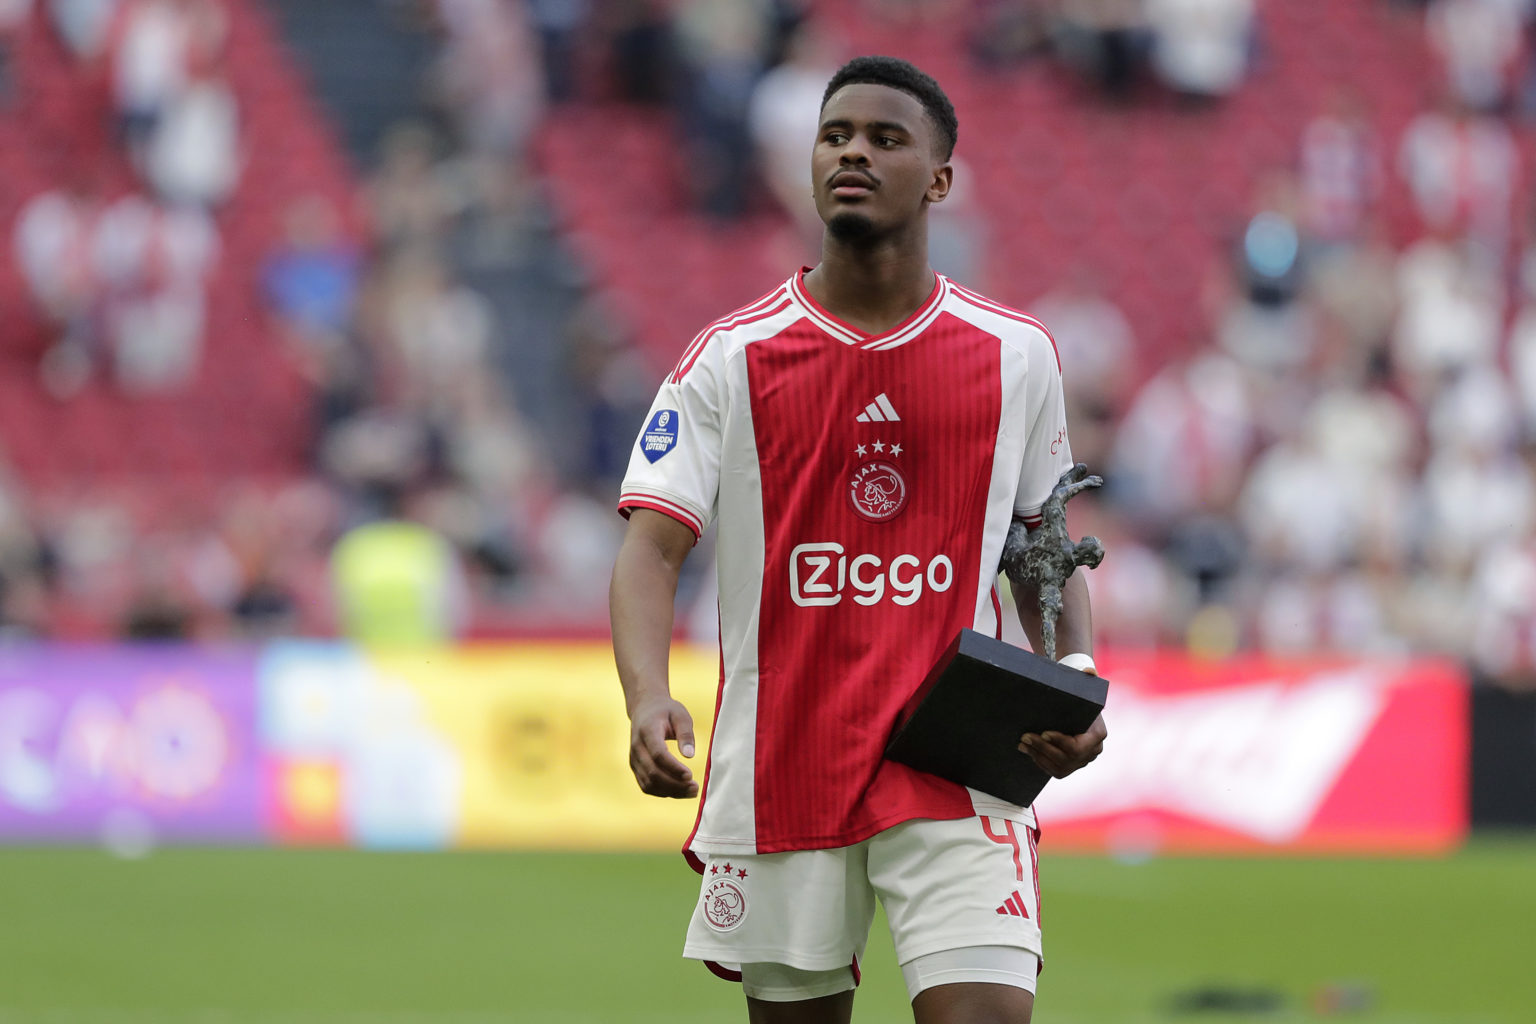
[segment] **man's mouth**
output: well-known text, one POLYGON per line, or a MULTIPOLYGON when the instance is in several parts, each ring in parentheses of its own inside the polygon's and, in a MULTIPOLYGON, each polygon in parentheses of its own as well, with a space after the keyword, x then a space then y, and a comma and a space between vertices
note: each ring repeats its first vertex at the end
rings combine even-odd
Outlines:
POLYGON ((830 183, 833 195, 842 198, 858 198, 870 194, 877 186, 876 180, 866 175, 849 171, 843 171, 834 176, 830 183))

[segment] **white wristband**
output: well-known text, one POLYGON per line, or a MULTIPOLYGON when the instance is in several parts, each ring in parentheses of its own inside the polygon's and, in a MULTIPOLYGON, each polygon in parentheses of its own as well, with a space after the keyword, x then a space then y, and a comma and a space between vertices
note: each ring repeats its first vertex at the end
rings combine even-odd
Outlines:
POLYGON ((1085 653, 1078 652, 1067 655, 1059 660, 1059 664, 1065 667, 1092 674, 1097 675, 1096 666, 1093 657, 1085 653))

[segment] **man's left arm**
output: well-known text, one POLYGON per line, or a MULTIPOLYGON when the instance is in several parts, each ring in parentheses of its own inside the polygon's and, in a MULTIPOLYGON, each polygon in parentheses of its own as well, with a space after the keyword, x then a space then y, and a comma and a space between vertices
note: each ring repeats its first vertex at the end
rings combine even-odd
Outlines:
MULTIPOLYGON (((1101 713, 1086 732, 1074 736, 1052 731, 1022 735, 1018 749, 1032 758, 1040 768, 1056 778, 1065 777, 1095 759, 1101 753, 1108 730, 1101 713)), ((1056 624, 1056 647, 1059 658, 1079 652, 1091 657, 1093 652, 1091 607, 1085 577, 1080 570, 1068 578, 1062 588, 1062 609, 1056 624)), ((1043 622, 1037 589, 1009 581, 1021 624, 1034 650, 1043 651, 1043 622)))

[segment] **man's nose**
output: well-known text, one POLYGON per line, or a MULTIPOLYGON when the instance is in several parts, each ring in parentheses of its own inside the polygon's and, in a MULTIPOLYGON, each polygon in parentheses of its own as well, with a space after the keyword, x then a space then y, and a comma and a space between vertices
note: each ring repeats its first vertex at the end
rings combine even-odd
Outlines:
POLYGON ((840 162, 844 164, 869 164, 868 144, 861 138, 854 138, 845 144, 840 154, 840 162))

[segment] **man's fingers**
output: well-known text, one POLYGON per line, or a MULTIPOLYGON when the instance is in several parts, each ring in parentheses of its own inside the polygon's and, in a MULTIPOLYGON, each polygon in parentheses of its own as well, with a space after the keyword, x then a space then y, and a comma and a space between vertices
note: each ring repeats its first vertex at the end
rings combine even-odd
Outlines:
POLYGON ((676 759, 667 747, 665 735, 661 729, 642 729, 640 735, 643 746, 656 770, 668 776, 683 781, 692 780, 692 771, 676 759))
POLYGON ((632 747, 630 762, 632 770, 640 789, 649 795, 664 797, 690 798, 698 794, 698 785, 684 767, 682 777, 674 775, 658 765, 643 743, 638 742, 632 747))
POLYGON ((682 756, 690 758, 694 755, 694 747, 695 741, 691 715, 679 704, 673 711, 670 717, 672 734, 676 739, 682 756))
POLYGON ((1042 734, 1027 734, 1021 737, 1018 749, 1023 753, 1028 754, 1040 768, 1055 777, 1061 778, 1082 767, 1096 758, 1103 743, 1090 732, 1077 737, 1049 731, 1042 734))

